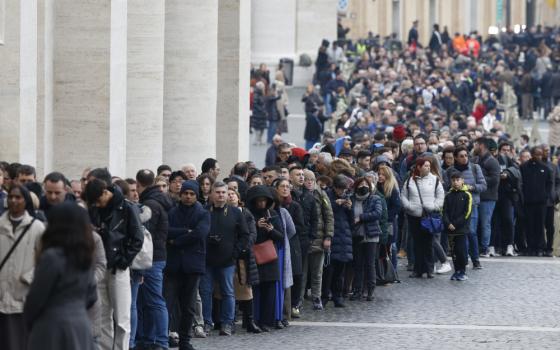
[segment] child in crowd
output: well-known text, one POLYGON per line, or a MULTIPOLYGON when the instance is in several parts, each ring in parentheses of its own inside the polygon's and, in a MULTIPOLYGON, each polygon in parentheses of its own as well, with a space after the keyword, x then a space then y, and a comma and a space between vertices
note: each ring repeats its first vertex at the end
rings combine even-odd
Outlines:
POLYGON ((470 221, 472 206, 472 196, 464 182, 461 172, 456 171, 451 174, 451 188, 444 201, 443 218, 444 228, 447 233, 452 254, 455 271, 450 280, 464 281, 468 279, 465 272, 467 263, 467 237, 470 227, 469 221, 470 221))

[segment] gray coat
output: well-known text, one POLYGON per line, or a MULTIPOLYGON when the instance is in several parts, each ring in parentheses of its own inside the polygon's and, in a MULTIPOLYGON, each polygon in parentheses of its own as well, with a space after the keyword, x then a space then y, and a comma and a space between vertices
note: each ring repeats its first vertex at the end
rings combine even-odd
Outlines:
POLYGON ((97 297, 93 273, 93 269, 84 271, 76 269, 69 265, 64 252, 59 248, 49 248, 41 254, 35 270, 34 278, 24 306, 24 318, 29 331, 28 350, 72 350, 76 349, 85 350, 94 350, 94 345, 90 320, 88 316, 87 309, 93 305, 97 297))
MULTIPOLYGON (((464 180, 465 184, 474 188, 471 192, 473 200, 473 205, 478 205, 480 202, 480 194, 487 190, 487 186, 486 181, 481 168, 479 165, 471 162, 470 161, 466 170, 460 171, 464 180)), ((450 178, 452 173, 458 171, 454 166, 447 169, 443 176, 444 184, 444 188, 447 193, 451 186, 451 182, 450 178)))

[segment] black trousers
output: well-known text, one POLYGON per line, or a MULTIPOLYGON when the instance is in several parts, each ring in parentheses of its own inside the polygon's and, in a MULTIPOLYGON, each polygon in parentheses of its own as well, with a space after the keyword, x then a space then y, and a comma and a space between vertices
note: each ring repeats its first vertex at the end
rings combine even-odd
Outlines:
POLYGON ((467 236, 463 234, 461 235, 448 235, 449 242, 453 260, 454 268, 455 272, 461 271, 465 272, 467 264, 467 236))
POLYGON ((420 275, 424 273, 433 273, 434 260, 433 257, 433 248, 432 246, 433 236, 422 228, 420 224, 421 218, 408 215, 409 230, 413 239, 413 248, 415 257, 414 260, 414 271, 420 275))
POLYGON ((265 325, 270 327, 274 325, 275 321, 275 312, 276 290, 276 281, 263 281, 259 283, 259 285, 254 287, 254 298, 253 300, 256 312, 254 316, 257 323, 261 325, 265 325))
POLYGON ((553 248, 552 246, 553 242, 554 234, 555 230, 554 223, 554 213, 555 211, 554 206, 547 206, 546 209, 545 219, 546 239, 546 251, 548 252, 552 252, 553 248))
POLYGON ((302 301, 300 297, 300 294, 302 286, 303 275, 293 275, 293 285, 291 288, 291 306, 294 307, 298 306, 302 301))
POLYGON ((499 198, 496 204, 492 219, 491 240, 490 245, 495 247, 497 249, 505 249, 509 245, 513 245, 515 233, 513 222, 514 224, 514 204, 510 198, 504 197, 506 198, 499 198))
POLYGON ((179 313, 169 310, 170 320, 170 324, 179 325, 177 330, 179 334, 180 344, 189 343, 191 338, 191 330, 196 312, 195 306, 196 302, 196 297, 199 286, 201 274, 189 274, 178 272, 166 272, 164 276, 164 294, 167 305, 171 306, 178 302, 179 306, 179 313))
POLYGON ((526 203, 524 207, 525 214, 526 232, 528 248, 530 252, 535 253, 540 251, 542 252, 545 248, 545 236, 544 227, 546 212, 546 205, 543 203, 526 203))
POLYGON ((330 293, 334 299, 340 299, 342 296, 346 266, 348 263, 335 260, 331 260, 330 265, 324 268, 322 284, 322 299, 328 299, 330 293))
POLYGON ((363 292, 363 282, 365 276, 366 286, 369 289, 374 289, 376 282, 376 271, 375 266, 377 259, 378 243, 374 242, 362 242, 363 238, 361 237, 355 237, 353 240, 354 276, 353 285, 353 290, 359 293, 363 292))
POLYGON ((2 349, 11 350, 22 350, 27 349, 27 340, 28 336, 27 327, 22 313, 12 314, 6 314, 0 313, 0 334, 2 335, 1 346, 2 349))

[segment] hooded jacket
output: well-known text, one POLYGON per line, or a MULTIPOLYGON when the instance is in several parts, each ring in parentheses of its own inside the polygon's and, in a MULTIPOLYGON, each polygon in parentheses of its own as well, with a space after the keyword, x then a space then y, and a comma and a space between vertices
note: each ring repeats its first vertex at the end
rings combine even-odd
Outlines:
POLYGON ((166 260, 166 244, 169 225, 167 212, 173 208, 173 201, 156 186, 150 186, 143 191, 140 196, 140 203, 150 208, 152 212, 152 216, 146 225, 152 236, 154 250, 153 257, 153 261, 162 261, 166 260))
POLYGON ((473 200, 472 196, 468 190, 466 185, 462 185, 464 186, 459 190, 452 188, 445 198, 443 212, 443 218, 444 230, 451 235, 468 234, 470 230, 470 222, 472 210, 473 200), (448 228, 451 223, 456 229, 452 231, 448 229, 448 228))
MULTIPOLYGON (((284 246, 284 232, 282 220, 279 214, 275 210, 271 209, 274 202, 270 189, 264 185, 258 185, 249 189, 247 195, 247 207, 253 215, 255 220, 257 233, 255 244, 259 244, 272 239, 278 254, 278 246, 284 246), (259 227, 257 223, 262 218, 269 218, 270 223, 273 225, 273 229, 269 231, 259 227), (266 208, 262 209, 257 208, 255 203, 257 198, 267 198, 267 203, 266 208)), ((278 260, 264 264, 258 265, 259 281, 261 282, 280 281, 280 270, 278 260)))
POLYGON ((327 193, 331 203, 334 220, 334 235, 332 239, 331 250, 331 259, 341 262, 349 262, 353 260, 352 250, 353 252, 352 243, 352 229, 354 218, 352 209, 338 204, 336 202, 337 197, 333 190, 329 189, 327 193))

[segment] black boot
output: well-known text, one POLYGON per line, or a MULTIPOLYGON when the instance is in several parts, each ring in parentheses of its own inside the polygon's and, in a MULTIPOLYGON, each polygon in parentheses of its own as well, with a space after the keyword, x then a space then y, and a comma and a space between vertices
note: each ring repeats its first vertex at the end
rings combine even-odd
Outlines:
POLYGON ((257 334, 262 333, 262 330, 254 323, 253 314, 253 309, 252 300, 248 300, 250 301, 246 301, 240 302, 240 306, 242 309, 243 316, 243 320, 242 327, 246 329, 248 333, 253 333, 257 334))
POLYGON ((374 287, 368 287, 367 297, 366 300, 369 301, 373 301, 374 297, 374 287))

